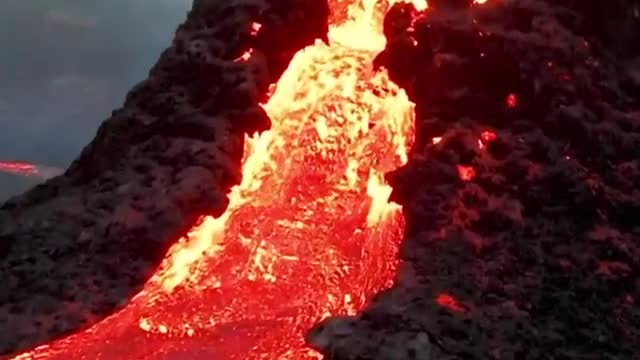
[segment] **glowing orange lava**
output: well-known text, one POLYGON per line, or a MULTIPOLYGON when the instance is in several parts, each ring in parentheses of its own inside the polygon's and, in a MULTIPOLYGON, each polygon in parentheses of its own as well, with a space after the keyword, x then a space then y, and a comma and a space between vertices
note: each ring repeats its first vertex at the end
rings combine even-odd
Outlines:
POLYGON ((34 165, 29 163, 15 162, 0 162, 0 171, 20 175, 33 175, 37 174, 37 167, 34 165))
MULTIPOLYGON (((381 29, 382 18, 389 4, 381 4, 374 0, 354 1, 349 10, 350 21, 330 28, 331 47, 320 42, 299 52, 275 87, 269 102, 264 106, 272 119, 272 130, 248 139, 243 162, 243 182, 232 190, 228 211, 218 219, 206 217, 170 250, 159 271, 124 309, 83 332, 38 348, 14 359, 302 359, 319 357, 304 345, 303 334, 315 323, 326 316, 355 313, 364 306, 370 296, 391 284, 395 273, 396 253, 404 226, 399 206, 387 202, 392 189, 383 182, 383 174, 406 162, 409 142, 413 135, 413 107, 405 93, 389 80, 385 72, 372 72, 372 59, 386 45, 381 29)), ((416 5, 424 9, 427 3, 416 0, 416 5)), ((252 61, 250 54, 237 61, 252 61)))
POLYGON ((506 99, 506 103, 509 108, 513 108, 517 107, 518 103, 518 99, 516 94, 514 93, 509 93, 506 99))
POLYGON ((475 168, 471 166, 459 165, 457 166, 460 179, 464 181, 469 181, 473 180, 476 176, 477 174, 475 168))
POLYGON ((47 179, 59 175, 64 172, 62 169, 60 169, 48 166, 38 165, 26 162, 8 161, 0 161, 0 172, 23 176, 32 177, 37 177, 43 179, 47 179))
POLYGON ((495 132, 487 130, 486 130, 482 132, 481 131, 480 139, 482 143, 487 144, 492 142, 496 140, 497 139, 497 135, 495 132))
POLYGON ((437 296, 436 301, 439 305, 451 311, 456 312, 465 312, 466 308, 454 297, 450 294, 446 293, 442 293, 437 296))

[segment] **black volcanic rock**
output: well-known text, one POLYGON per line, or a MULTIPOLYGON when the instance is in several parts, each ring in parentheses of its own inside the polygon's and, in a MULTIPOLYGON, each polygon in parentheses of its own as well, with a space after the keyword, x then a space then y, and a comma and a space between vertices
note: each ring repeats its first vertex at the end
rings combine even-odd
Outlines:
MULTIPOLYGON (((461 8, 462 2, 444 0, 420 14, 403 4, 391 10, 386 19, 387 49, 376 60, 416 103, 417 137, 408 165, 387 176, 394 188, 393 199, 403 205, 407 227, 401 255, 403 262, 396 285, 381 295, 358 317, 326 320, 309 334, 308 341, 329 359, 515 359, 637 359, 640 351, 640 115, 637 66, 626 66, 630 45, 609 42, 611 20, 619 16, 633 29, 635 20, 616 7, 624 2, 541 0, 495 1, 461 8), (458 175, 458 165, 474 167, 477 176, 465 182, 458 175), (475 142, 487 130, 498 136, 481 147, 475 142), (613 6, 600 13, 610 18, 597 18, 599 8, 613 6), (436 136, 444 138, 436 145, 430 139, 436 136)), ((633 31, 623 36, 637 37, 640 33, 633 31)))
POLYGON ((179 27, 172 44, 161 56, 147 78, 129 93, 123 106, 101 125, 95 138, 65 173, 3 204, 0 210, 0 355, 20 351, 89 326, 118 309, 137 293, 155 270, 171 245, 204 215, 221 215, 227 206, 227 193, 241 178, 240 167, 245 133, 268 129, 271 121, 258 103, 264 99, 269 85, 278 79, 295 52, 327 34, 328 5, 325 0, 234 0, 220 1, 196 0, 186 22, 179 27), (251 34, 254 21, 262 26, 256 35, 251 34), (251 58, 244 60, 240 57, 250 49, 251 58))

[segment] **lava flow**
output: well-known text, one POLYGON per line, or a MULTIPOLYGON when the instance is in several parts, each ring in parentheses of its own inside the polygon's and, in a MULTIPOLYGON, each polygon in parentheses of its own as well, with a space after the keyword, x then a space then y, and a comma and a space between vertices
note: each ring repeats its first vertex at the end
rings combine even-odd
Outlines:
MULTIPOLYGON (((389 3, 381 4, 373 0, 354 1, 349 6, 349 21, 330 27, 330 46, 320 42, 299 52, 276 85, 268 103, 264 105, 273 122, 271 130, 247 139, 243 164, 243 182, 231 191, 229 209, 219 218, 206 217, 172 248, 157 273, 125 308, 87 330, 20 355, 16 359, 305 359, 319 356, 304 345, 303 335, 313 324, 327 316, 356 313, 372 295, 391 284, 395 273, 397 249, 404 229, 399 205, 387 203, 391 188, 383 182, 383 174, 403 164, 413 135, 413 107, 405 93, 389 80, 385 72, 374 72, 371 65, 373 59, 385 44, 381 23, 389 3)), ((251 61, 250 55, 237 61, 251 61)))
POLYGON ((0 161, 0 172, 23 176, 31 176, 46 179, 59 175, 64 172, 63 170, 51 167, 33 164, 24 162, 8 161, 0 161))

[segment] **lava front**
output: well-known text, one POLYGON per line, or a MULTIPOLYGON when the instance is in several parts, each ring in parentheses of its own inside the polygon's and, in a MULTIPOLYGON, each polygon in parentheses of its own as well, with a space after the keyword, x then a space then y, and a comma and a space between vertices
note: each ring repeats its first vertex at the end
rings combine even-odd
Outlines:
MULTIPOLYGON (((304 345, 303 334, 316 322, 327 316, 356 313, 372 295, 391 284, 395 273, 396 254, 403 230, 403 221, 399 206, 387 202, 391 189, 384 183, 383 174, 405 163, 413 131, 413 108, 406 96, 383 72, 373 72, 371 65, 373 58, 385 46, 380 22, 389 5, 364 0, 349 6, 348 21, 330 27, 330 46, 320 42, 299 52, 275 87, 268 103, 264 105, 273 122, 271 130, 247 139, 243 167, 243 182, 231 191, 229 209, 219 218, 203 217, 191 231, 172 247, 157 273, 139 294, 122 310, 85 331, 40 347, 14 359, 197 359, 311 359, 319 356, 304 345)), ((249 55, 237 61, 252 61, 249 55)))

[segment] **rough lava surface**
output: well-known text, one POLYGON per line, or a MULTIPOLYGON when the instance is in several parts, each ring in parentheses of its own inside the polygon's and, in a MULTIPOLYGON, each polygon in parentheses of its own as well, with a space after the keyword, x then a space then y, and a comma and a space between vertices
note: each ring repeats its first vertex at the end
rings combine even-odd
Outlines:
MULTIPOLYGON (((401 255, 403 262, 394 287, 378 296, 367 310, 355 317, 327 319, 308 334, 308 342, 332 360, 361 359, 640 359, 640 78, 636 69, 627 67, 619 45, 606 42, 612 34, 589 24, 594 15, 595 2, 550 0, 490 1, 484 4, 446 0, 430 2, 431 8, 420 14, 410 5, 396 5, 385 19, 386 50, 377 59, 416 104, 417 138, 409 163, 388 177, 394 189, 393 198, 403 205, 407 226, 401 255)), ((638 31, 637 17, 631 25, 638 31)))
POLYGON ((169 247, 194 224, 201 215, 221 215, 227 206, 227 192, 241 179, 240 168, 244 134, 267 129, 271 122, 259 103, 265 99, 269 85, 277 80, 296 51, 327 35, 328 6, 325 0, 196 0, 186 22, 179 27, 171 45, 161 56, 147 78, 129 93, 123 106, 101 125, 95 138, 65 173, 3 204, 0 210, 0 356, 26 349, 91 325, 120 308, 138 292, 160 263, 169 247), (262 25, 257 37, 251 34, 254 23, 262 25), (243 62, 234 60, 250 54, 243 62))

